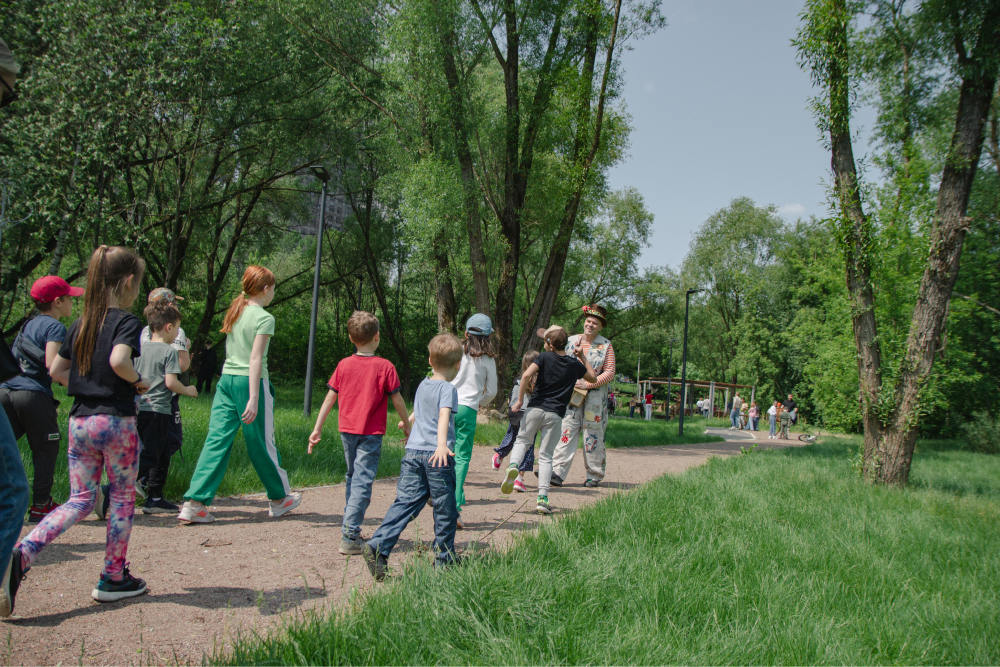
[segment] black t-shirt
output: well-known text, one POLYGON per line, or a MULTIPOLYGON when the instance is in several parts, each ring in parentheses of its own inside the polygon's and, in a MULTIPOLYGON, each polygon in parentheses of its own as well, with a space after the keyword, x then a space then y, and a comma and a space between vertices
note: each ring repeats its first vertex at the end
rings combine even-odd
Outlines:
POLYGON ((534 362, 539 368, 534 391, 531 395, 530 408, 540 408, 564 417, 574 387, 577 380, 584 377, 587 371, 585 366, 572 355, 559 355, 553 352, 541 352, 534 362))
POLYGON ((81 324, 81 319, 72 324, 59 352, 60 356, 71 361, 68 394, 76 399, 70 411, 70 416, 87 416, 97 414, 104 414, 127 417, 136 415, 135 399, 136 393, 135 388, 116 374, 110 364, 110 355, 115 345, 124 344, 132 348, 131 358, 140 357, 140 335, 143 325, 137 317, 121 309, 111 308, 107 312, 104 322, 98 333, 90 371, 87 376, 80 376, 73 349, 81 324))
POLYGON ((781 404, 790 411, 796 409, 797 405, 796 401, 792 399, 787 399, 781 404))

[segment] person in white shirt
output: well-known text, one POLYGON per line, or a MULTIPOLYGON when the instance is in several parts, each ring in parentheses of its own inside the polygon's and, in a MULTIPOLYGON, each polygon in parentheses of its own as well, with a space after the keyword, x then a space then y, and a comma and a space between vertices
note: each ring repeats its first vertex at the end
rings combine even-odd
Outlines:
POLYGON ((779 403, 775 400, 767 411, 769 422, 769 439, 773 439, 777 438, 776 422, 778 414, 778 409, 779 403))

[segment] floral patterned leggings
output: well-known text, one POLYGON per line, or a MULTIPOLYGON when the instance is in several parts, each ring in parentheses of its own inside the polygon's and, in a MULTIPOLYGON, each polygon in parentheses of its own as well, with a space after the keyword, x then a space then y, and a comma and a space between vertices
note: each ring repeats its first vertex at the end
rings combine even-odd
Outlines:
POLYGON ((119 579, 122 573, 133 523, 136 478, 138 463, 138 441, 136 418, 98 414, 69 419, 68 453, 71 496, 67 502, 46 516, 31 533, 20 542, 24 568, 28 567, 42 549, 73 525, 90 514, 95 506, 103 466, 107 470, 110 486, 104 573, 113 579, 119 579))

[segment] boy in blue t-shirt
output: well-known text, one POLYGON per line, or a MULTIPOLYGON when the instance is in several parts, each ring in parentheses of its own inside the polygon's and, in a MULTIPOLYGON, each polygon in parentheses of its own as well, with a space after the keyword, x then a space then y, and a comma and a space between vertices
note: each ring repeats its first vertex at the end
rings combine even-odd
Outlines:
POLYGON ((458 408, 457 390, 451 383, 460 368, 463 352, 461 342, 452 334, 441 334, 432 339, 428 347, 430 364, 433 370, 431 378, 421 382, 414 399, 413 413, 410 417, 412 428, 409 436, 397 486, 397 496, 371 540, 366 543, 362 554, 373 577, 379 582, 386 576, 388 557, 404 529, 430 499, 433 505, 435 544, 438 553, 435 566, 447 565, 454 560, 454 542, 457 526, 458 513, 455 499, 456 479, 454 457, 455 433, 455 414, 458 408))

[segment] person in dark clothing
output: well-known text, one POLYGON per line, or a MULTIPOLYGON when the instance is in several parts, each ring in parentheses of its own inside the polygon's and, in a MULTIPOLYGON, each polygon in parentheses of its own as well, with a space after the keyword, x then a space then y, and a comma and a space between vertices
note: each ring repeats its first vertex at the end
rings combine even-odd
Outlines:
POLYGON ((199 356, 198 373, 196 384, 197 391, 201 394, 204 383, 204 391, 211 392, 213 381, 217 373, 217 353, 211 341, 208 341, 199 356))
POLYGON ((790 412, 793 416, 791 421, 792 425, 797 425, 797 402, 793 398, 793 394, 788 394, 787 399, 781 405, 790 412))

